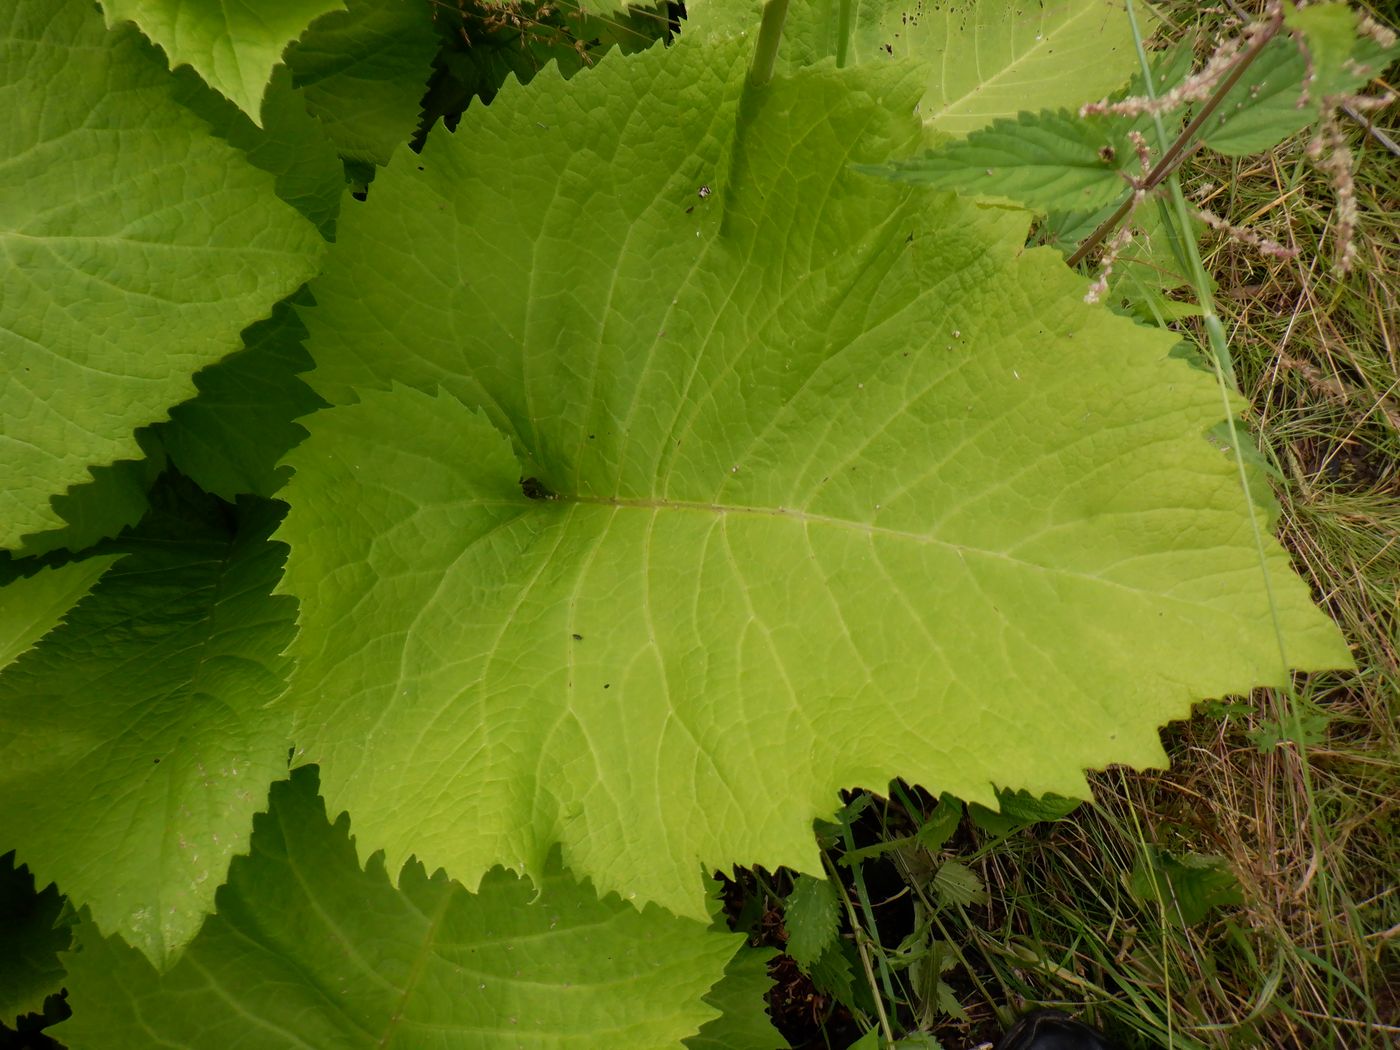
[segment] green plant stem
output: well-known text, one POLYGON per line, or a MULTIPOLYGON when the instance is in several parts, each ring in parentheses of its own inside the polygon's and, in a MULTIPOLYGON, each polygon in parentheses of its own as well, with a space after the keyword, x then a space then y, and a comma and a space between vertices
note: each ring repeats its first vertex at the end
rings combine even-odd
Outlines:
MULTIPOLYGON (((865 928, 871 931, 876 931, 877 927, 870 898, 866 887, 862 868, 857 864, 851 867, 853 880, 865 922, 865 928)), ((881 984, 890 1001, 895 1002, 897 998, 895 995, 888 967, 881 951, 879 957, 881 984)), ((855 848, 853 835, 849 818, 843 811, 841 826, 844 847, 848 852, 855 848)), ((874 941, 877 947, 879 941, 874 941)))
POLYGON ((749 87, 760 88, 771 82, 790 0, 768 0, 763 10, 755 52, 748 79, 749 87))
POLYGON ((838 69, 846 66, 848 58, 850 31, 850 12, 851 0, 839 0, 838 31, 835 60, 838 69))
MULTIPOLYGON (((1283 26, 1282 14, 1278 13, 1234 65, 1196 115, 1171 144, 1166 146, 1159 161, 1110 216, 1102 222, 1068 259, 1068 265, 1075 267, 1116 228, 1132 209, 1139 193, 1153 190, 1173 173, 1198 145, 1194 141, 1196 135, 1253 62, 1283 26)), ((1139 45, 1139 52, 1143 57, 1143 73, 1147 97, 1155 101, 1156 95, 1150 66, 1139 45)), ((1163 128, 1159 114, 1153 113, 1160 134, 1163 128)))
POLYGON ((836 888, 846 910, 848 918, 851 923, 856 945, 874 1001, 877 1015, 881 1030, 888 1042, 894 1042, 894 1034, 883 1004, 880 990, 869 955, 866 936, 860 922, 860 917, 834 865, 824 848, 821 852, 828 877, 836 888))

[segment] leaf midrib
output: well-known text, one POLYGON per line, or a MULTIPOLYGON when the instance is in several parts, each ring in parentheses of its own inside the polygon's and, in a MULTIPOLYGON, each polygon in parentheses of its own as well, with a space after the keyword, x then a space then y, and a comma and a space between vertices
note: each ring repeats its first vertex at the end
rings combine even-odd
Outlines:
POLYGON ((739 505, 711 502, 656 499, 627 499, 615 497, 556 495, 550 502, 597 506, 621 510, 664 511, 690 511, 723 517, 748 515, 786 519, 805 525, 820 525, 875 536, 883 536, 946 549, 960 556, 976 555, 1007 562, 1035 571, 1090 581, 1137 595, 1145 594, 1164 602, 1198 608, 1200 603, 1150 588, 1138 587, 1125 582, 1097 574, 1020 558, 1007 551, 984 548, 956 542, 927 533, 916 532, 809 512, 795 508, 739 505))

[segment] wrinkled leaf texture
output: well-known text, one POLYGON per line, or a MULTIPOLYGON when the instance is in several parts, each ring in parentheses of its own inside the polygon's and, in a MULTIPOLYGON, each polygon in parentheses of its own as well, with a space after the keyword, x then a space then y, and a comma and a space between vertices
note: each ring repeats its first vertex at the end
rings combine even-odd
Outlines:
POLYGON ((1285 680, 1288 666, 1345 666, 1348 652, 1272 540, 1265 551, 1288 658, 1282 661, 1235 466, 1203 439, 1221 413, 1214 379, 1168 357, 1174 339, 1082 304, 1084 283, 1047 250, 1025 250, 1023 220, 922 190, 866 179, 848 168, 908 154, 922 132, 913 107, 928 86, 926 69, 895 63, 840 70, 819 62, 742 99, 749 44, 715 35, 607 62, 565 84, 549 74, 468 112, 455 136, 434 133, 421 157, 397 156, 365 204, 348 207, 307 323, 315 388, 337 407, 311 417, 285 496, 293 508, 278 536, 292 547, 283 588, 302 599, 293 702, 302 761, 318 762, 330 810, 352 812, 360 841, 396 868, 412 853, 471 885, 495 864, 538 873, 558 841, 569 866, 601 887, 703 918, 703 870, 740 862, 818 872, 810 821, 833 810, 838 787, 904 778, 993 805, 994 785, 1081 795, 1084 767, 1162 762, 1157 727, 1201 697, 1285 680))

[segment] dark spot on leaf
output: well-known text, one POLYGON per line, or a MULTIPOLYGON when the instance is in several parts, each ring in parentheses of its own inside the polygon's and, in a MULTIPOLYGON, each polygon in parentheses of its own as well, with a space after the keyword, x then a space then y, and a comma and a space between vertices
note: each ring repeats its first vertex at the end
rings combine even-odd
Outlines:
POLYGON ((610 689, 610 683, 606 683, 602 686, 605 690, 610 689))
POLYGON ((532 476, 519 479, 522 491, 527 498, 541 501, 556 500, 560 497, 541 482, 538 478, 532 476))
POLYGON ((1116 151, 1112 145, 1105 145, 1099 149, 1098 153, 1101 160, 1107 163, 1112 163, 1116 157, 1116 151))
POLYGON ((583 640, 583 636, 578 633, 573 633, 571 636, 573 640, 578 641, 583 640))

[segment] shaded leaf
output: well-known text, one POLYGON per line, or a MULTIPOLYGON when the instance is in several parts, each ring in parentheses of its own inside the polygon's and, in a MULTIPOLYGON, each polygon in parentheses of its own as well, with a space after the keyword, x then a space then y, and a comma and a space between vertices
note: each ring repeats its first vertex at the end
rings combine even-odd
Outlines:
POLYGON ((295 608, 289 598, 269 598, 285 549, 266 540, 276 518, 265 505, 250 509, 238 531, 230 531, 221 505, 195 492, 180 498, 168 495, 140 528, 104 550, 129 553, 56 628, 0 675, 0 842, 11 844, 40 881, 56 880, 64 893, 89 907, 102 929, 119 932, 160 967, 168 964, 199 928, 232 856, 245 848, 253 814, 265 801, 266 784, 285 772, 289 736, 286 713, 269 705, 282 693, 295 608))
POLYGON ((936 853, 941 850, 957 829, 961 821, 963 810, 963 804, 954 797, 944 794, 934 811, 922 825, 915 836, 922 847, 931 853, 936 853))
POLYGON ((1333 720, 1325 711, 1297 711, 1290 717, 1264 721, 1258 727, 1246 734, 1261 754, 1268 754, 1289 743, 1300 745, 1305 748, 1318 746, 1326 743, 1328 728, 1333 720))
POLYGON ((88 479, 51 498, 51 509, 66 523, 61 527, 27 535, 17 553, 26 557, 43 555, 58 550, 83 551, 104 539, 115 537, 124 529, 136 524, 150 509, 148 493, 166 466, 164 452, 149 426, 136 431, 134 438, 143 458, 118 460, 112 463, 90 467, 88 479))
POLYGON ((94 585, 119 557, 119 554, 89 558, 57 567, 42 567, 32 575, 9 580, 0 589, 0 669, 6 667, 62 622, 72 608, 89 593, 94 585))
POLYGON ((49 497, 89 480, 88 467, 138 455, 135 428, 163 417, 168 406, 193 393, 191 373, 236 349, 238 332, 311 275, 323 244, 312 227, 273 195, 271 182, 169 96, 169 72, 130 26, 110 33, 85 0, 14 0, 0 17, 0 60, 8 117, 0 134, 0 151, 8 158, 0 182, 0 234, 6 249, 0 317, 0 356, 7 380, 0 392, 0 546, 15 547, 23 536, 63 524, 49 497))
POLYGON ((838 942, 827 949, 811 967, 810 974, 814 986, 818 991, 852 1009, 858 1008, 854 977, 855 969, 844 943, 838 942))
POLYGON ((1139 174, 1138 158, 1125 136, 1127 125, 1100 117, 1083 118, 1067 110, 1022 113, 1010 120, 1002 118, 918 157, 864 170, 868 173, 979 197, 1005 199, 1040 212, 1055 208, 1097 209, 1115 203, 1129 191, 1127 176, 1139 174))
POLYGON ((60 991, 65 973, 58 954, 68 948, 71 938, 71 918, 65 919, 63 898, 53 883, 37 891, 32 874, 22 865, 17 865, 12 851, 0 856, 0 1024, 12 1024, 19 1015, 42 1012, 45 997, 60 991))
POLYGON ((175 98, 202 118, 216 135, 243 152, 250 164, 274 176, 276 194, 314 224, 325 239, 333 240, 336 217, 347 186, 344 165, 321 123, 308 112, 305 97, 292 86, 290 71, 284 66, 275 67, 261 106, 261 127, 231 102, 214 91, 189 69, 181 69, 173 79, 175 98))
POLYGON ((346 10, 330 13, 317 20, 287 53, 286 62, 310 112, 320 120, 339 153, 352 160, 384 165, 397 145, 406 144, 413 135, 439 39, 432 20, 432 5, 424 0, 347 0, 346 10))
POLYGON ((697 1034, 683 1041, 688 1050, 787 1050, 789 1044, 776 1029, 768 1013, 765 997, 773 986, 768 974, 768 964, 777 954, 775 950, 743 947, 735 955, 726 968, 724 976, 705 998, 705 1002, 719 1010, 721 1015, 706 1022, 697 1034))
MULTIPOLYGON (((701 1000, 721 978, 741 938, 650 908, 640 911, 615 898, 601 900, 587 887, 554 869, 534 886, 497 869, 486 876, 474 896, 439 872, 431 877, 415 862, 405 867, 394 888, 377 854, 361 868, 345 816, 331 824, 316 791, 315 770, 303 769, 273 785, 268 813, 257 816, 248 856, 234 859, 213 915, 175 967, 161 977, 132 949, 84 924, 77 933, 81 950, 66 956, 74 1016, 54 1033, 74 1050, 161 1047, 232 1050, 453 1047, 457 1050, 506 1046, 656 1048, 677 1047, 716 1012, 701 1000)), ((754 991, 749 965, 736 969, 743 993, 754 991)))
POLYGON ((250 326, 243 334, 244 349, 195 375, 198 396, 170 410, 169 422, 160 426, 159 435, 173 462, 204 489, 230 502, 245 493, 271 497, 284 483, 291 469, 278 463, 283 456, 306 436, 304 428, 294 421, 325 404, 298 376, 313 365, 302 344, 306 332, 292 305, 313 302, 304 289, 276 306, 270 318, 250 326))
POLYGON ((997 810, 975 803, 968 806, 968 813, 978 826, 994 834, 1009 834, 1021 828, 1040 822, 1051 822, 1063 819, 1075 811, 1081 803, 1080 799, 1052 795, 1034 796, 1028 793, 999 790, 997 794, 997 810))

